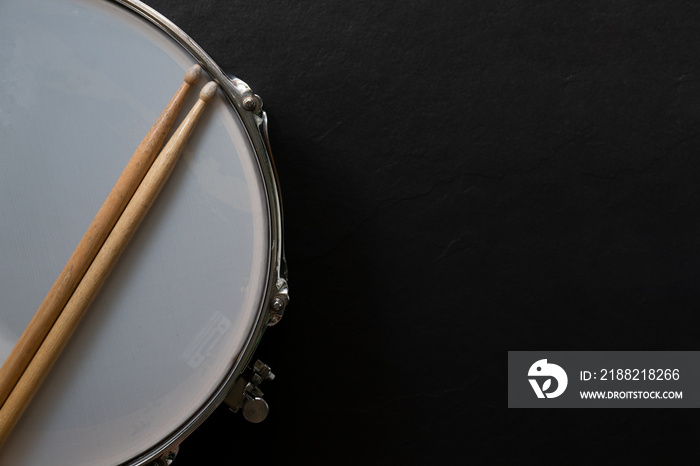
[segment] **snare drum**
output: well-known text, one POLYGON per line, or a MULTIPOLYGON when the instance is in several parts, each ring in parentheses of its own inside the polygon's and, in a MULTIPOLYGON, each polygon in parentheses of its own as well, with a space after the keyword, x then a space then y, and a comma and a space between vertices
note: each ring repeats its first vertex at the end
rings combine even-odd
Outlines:
MULTIPOLYGON (((208 107, 172 175, 54 367, 0 453, 0 464, 13 466, 47 464, 74 465, 147 464, 168 454, 222 402, 251 363, 252 354, 265 328, 278 321, 288 301, 281 242, 281 212, 277 183, 268 147, 262 100, 242 81, 227 76, 188 36, 161 15, 137 1, 71 0, 4 0, 0 5, 0 194, 0 361, 5 359, 64 265, 141 140, 179 86, 187 69, 197 62, 220 86, 219 94, 208 107)), ((196 100, 204 77, 183 108, 183 116, 196 100)))

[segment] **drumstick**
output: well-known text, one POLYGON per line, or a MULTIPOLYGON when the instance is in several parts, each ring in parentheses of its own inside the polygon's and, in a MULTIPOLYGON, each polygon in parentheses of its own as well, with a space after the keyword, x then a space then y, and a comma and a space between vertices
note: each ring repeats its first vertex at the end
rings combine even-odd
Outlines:
POLYGON ((6 360, 0 369, 0 407, 3 404, 78 284, 156 156, 161 148, 175 121, 192 85, 196 83, 201 73, 201 67, 194 65, 185 74, 184 81, 138 147, 66 264, 6 360))
POLYGON ((0 410, 0 444, 1 446, 24 411, 73 333, 86 310, 152 204, 172 171, 206 104, 217 92, 217 83, 209 82, 202 90, 198 100, 151 166, 88 269, 78 286, 4 404, 0 410))

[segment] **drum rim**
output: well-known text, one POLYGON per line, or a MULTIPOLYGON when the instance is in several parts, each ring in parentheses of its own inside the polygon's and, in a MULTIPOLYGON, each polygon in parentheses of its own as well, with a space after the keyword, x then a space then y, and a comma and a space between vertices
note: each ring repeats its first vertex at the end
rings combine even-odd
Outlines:
POLYGON ((276 324, 282 316, 288 301, 287 273, 283 247, 283 216, 278 177, 270 148, 267 127, 267 115, 262 109, 262 101, 245 82, 231 75, 227 75, 196 42, 174 23, 151 7, 138 0, 109 0, 125 7, 153 24, 182 46, 218 84, 243 123, 257 159, 267 201, 269 230, 268 237, 268 268, 267 279, 255 322, 242 351, 235 360, 224 380, 216 389, 213 396, 201 407, 198 412, 175 431, 169 434, 164 441, 125 463, 131 466, 145 465, 174 451, 180 443, 203 423, 224 400, 238 378, 248 365, 266 328, 276 324))

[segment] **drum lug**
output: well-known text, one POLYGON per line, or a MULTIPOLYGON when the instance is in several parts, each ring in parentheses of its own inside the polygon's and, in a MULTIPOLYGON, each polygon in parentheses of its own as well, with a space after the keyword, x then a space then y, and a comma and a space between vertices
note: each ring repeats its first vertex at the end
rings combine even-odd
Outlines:
POLYGON ((170 466, 174 461, 178 453, 179 449, 177 446, 171 450, 160 458, 152 462, 149 466, 170 466))
POLYGON ((262 100, 257 94, 252 94, 252 93, 243 97, 242 104, 243 108, 249 111, 254 112, 259 112, 263 105, 262 100))
POLYGON ((242 408, 244 418, 250 422, 255 423, 261 422, 266 418, 269 411, 269 407, 266 401, 262 398, 263 393, 258 386, 265 380, 274 380, 275 377, 269 366, 257 359, 252 369, 248 367, 236 382, 228 394, 224 401, 228 406, 231 411, 236 412, 242 408))
POLYGON ((278 291, 270 301, 269 307, 270 309, 270 314, 267 326, 274 326, 280 321, 282 317, 289 301, 288 289, 286 280, 279 278, 277 285, 278 291))
POLYGON ((261 97, 253 92, 249 86, 242 80, 231 75, 227 75, 231 84, 237 91, 240 106, 247 111, 256 114, 260 114, 263 106, 263 102, 261 97))

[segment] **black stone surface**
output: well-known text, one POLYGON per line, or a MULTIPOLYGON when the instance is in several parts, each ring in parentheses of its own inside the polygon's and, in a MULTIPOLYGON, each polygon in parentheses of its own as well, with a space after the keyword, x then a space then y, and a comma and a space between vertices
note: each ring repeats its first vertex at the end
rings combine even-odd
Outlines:
POLYGON ((393 1, 238 2, 153 0, 149 3, 180 26, 226 71, 241 78, 263 97, 270 120, 271 141, 283 192, 291 301, 284 320, 266 334, 258 354, 278 376, 263 389, 272 408, 268 420, 255 426, 221 408, 183 444, 177 466, 200 465, 204 458, 222 458, 222 464, 424 465, 455 464, 571 463, 572 459, 618 463, 635 458, 652 462, 672 459, 685 432, 677 422, 692 419, 690 411, 622 410, 618 411, 508 410, 506 406, 506 351, 511 350, 697 350, 700 256, 700 157, 700 8, 691 2, 393 1))

